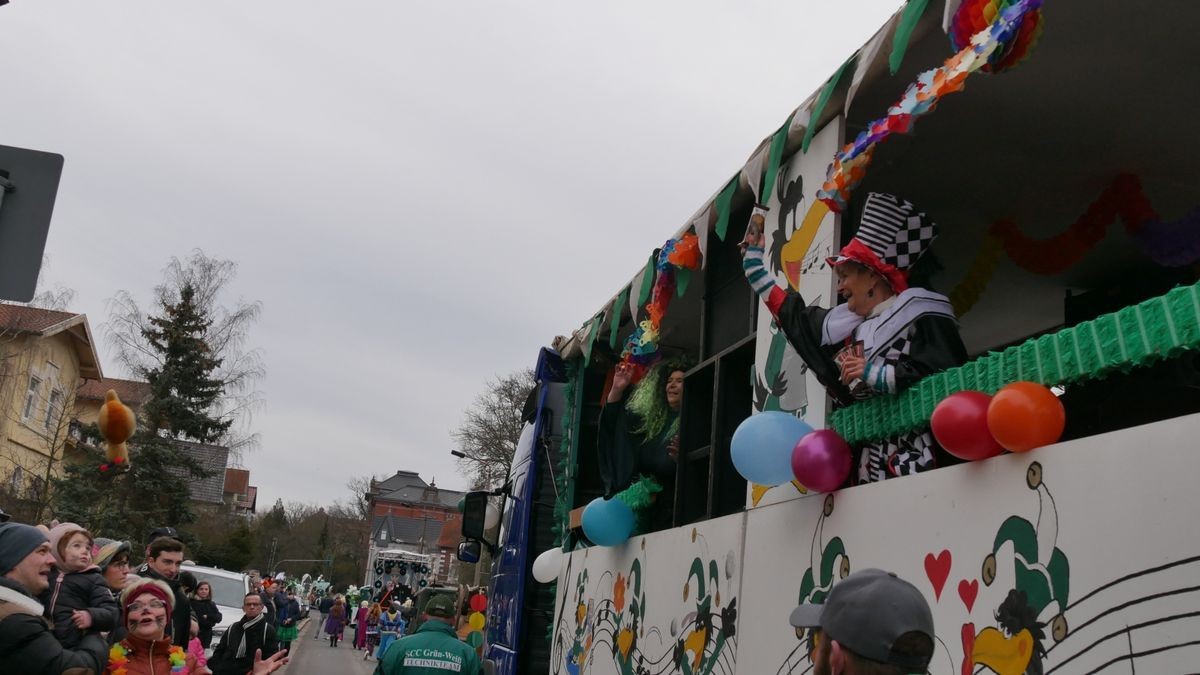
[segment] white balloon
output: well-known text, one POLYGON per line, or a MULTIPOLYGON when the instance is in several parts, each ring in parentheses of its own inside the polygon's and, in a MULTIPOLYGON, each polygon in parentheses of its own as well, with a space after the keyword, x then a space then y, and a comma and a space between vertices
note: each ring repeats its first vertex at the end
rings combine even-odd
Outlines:
POLYGON ((499 509, 489 503, 486 508, 484 522, 485 529, 493 529, 499 524, 501 516, 499 509))
POLYGON ((532 574, 535 580, 541 583, 549 583, 557 580, 560 571, 562 559, 562 551, 558 548, 553 548, 545 551, 538 555, 534 561, 532 567, 532 574))

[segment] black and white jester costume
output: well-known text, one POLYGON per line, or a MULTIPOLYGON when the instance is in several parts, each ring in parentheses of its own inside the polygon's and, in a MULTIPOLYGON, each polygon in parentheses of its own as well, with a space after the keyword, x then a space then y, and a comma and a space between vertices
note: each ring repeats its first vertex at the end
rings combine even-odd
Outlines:
MULTIPOLYGON (((897 294, 876 306, 869 316, 861 318, 842 304, 832 309, 806 306, 799 293, 779 287, 763 265, 763 248, 748 247, 744 257, 744 271, 752 287, 760 295, 786 337, 838 405, 875 396, 897 394, 926 376, 964 363, 967 357, 951 304, 946 297, 927 290, 907 287, 907 272, 936 236, 936 225, 910 203, 882 192, 869 194, 858 233, 837 257, 828 259, 830 266, 852 261, 878 272, 897 294), (860 381, 849 387, 841 382, 838 353, 860 347, 867 366, 860 381)), ((859 484, 919 472, 935 466, 935 441, 927 428, 862 446, 858 464, 859 484)))

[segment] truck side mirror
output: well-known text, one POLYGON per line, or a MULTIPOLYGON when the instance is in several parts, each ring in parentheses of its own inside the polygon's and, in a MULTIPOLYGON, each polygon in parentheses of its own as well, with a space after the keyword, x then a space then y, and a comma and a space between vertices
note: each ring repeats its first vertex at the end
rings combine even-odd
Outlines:
POLYGON ((457 556, 459 561, 470 564, 474 564, 479 562, 481 555, 481 543, 477 540, 467 540, 459 543, 458 547, 457 556))
POLYGON ((489 493, 485 491, 474 491, 467 494, 464 499, 464 503, 462 527, 462 534, 466 539, 481 541, 485 539, 485 524, 489 493))

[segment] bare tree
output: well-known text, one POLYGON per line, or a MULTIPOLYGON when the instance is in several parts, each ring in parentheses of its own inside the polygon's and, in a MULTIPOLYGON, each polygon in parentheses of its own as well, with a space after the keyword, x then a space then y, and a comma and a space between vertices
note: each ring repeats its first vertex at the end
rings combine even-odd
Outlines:
POLYGON ((521 434, 523 408, 536 383, 532 369, 525 369, 488 381, 484 391, 476 397, 471 407, 465 412, 463 422, 451 434, 459 449, 466 457, 458 460, 459 469, 469 480, 474 489, 498 486, 504 482, 521 434))
MULTIPOLYGON (((228 446, 233 457, 239 457, 242 451, 257 447, 258 435, 250 432, 251 417, 261 404, 261 395, 255 385, 265 374, 259 349, 247 349, 248 331, 261 314, 261 302, 225 301, 229 285, 236 276, 237 264, 232 261, 208 256, 197 248, 184 260, 173 256, 164 270, 163 281, 153 289, 153 306, 166 306, 178 302, 181 290, 187 286, 194 290, 194 301, 212 321, 203 337, 213 356, 221 362, 213 376, 222 384, 224 393, 212 414, 215 418, 234 421, 220 444, 228 446)), ((151 327, 148 314, 129 291, 122 290, 109 300, 106 339, 125 368, 139 377, 162 364, 160 353, 151 347, 147 334, 151 327)))

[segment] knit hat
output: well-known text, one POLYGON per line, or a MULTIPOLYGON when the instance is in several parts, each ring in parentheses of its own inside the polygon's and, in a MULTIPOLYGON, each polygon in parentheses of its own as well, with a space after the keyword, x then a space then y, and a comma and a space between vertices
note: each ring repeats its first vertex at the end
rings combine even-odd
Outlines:
POLYGON ((102 570, 106 569, 121 552, 127 552, 131 550, 131 544, 127 541, 122 541, 105 538, 95 538, 93 546, 93 562, 102 570))
POLYGON ((908 288, 908 272, 929 247, 937 236, 937 226, 925 213, 921 212, 910 202, 891 194, 873 192, 868 195, 856 234, 837 256, 827 258, 828 265, 835 266, 849 262, 861 264, 882 276, 897 295, 908 288))
POLYGON ((32 526, 15 522, 0 522, 0 575, 7 574, 39 546, 48 540, 46 534, 41 530, 32 526))
POLYGON ((169 626, 174 600, 174 594, 170 587, 164 582, 160 580, 134 576, 130 576, 120 594, 120 603, 123 613, 127 619, 129 605, 133 603, 136 598, 143 594, 150 594, 164 602, 166 610, 166 619, 169 626))
POLYGON ((49 531, 48 539, 51 545, 51 552, 54 557, 57 564, 61 569, 64 565, 63 557, 65 548, 72 536, 78 533, 83 533, 89 541, 89 546, 93 543, 91 534, 81 526, 74 523, 67 522, 58 524, 49 531))

